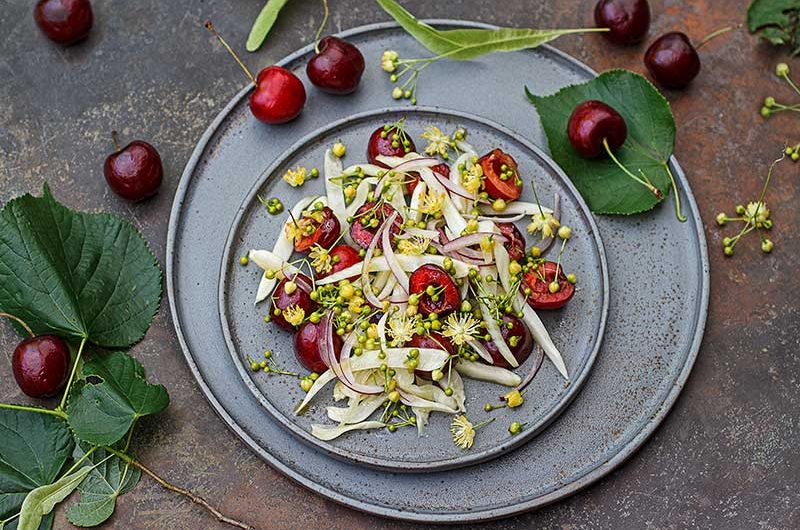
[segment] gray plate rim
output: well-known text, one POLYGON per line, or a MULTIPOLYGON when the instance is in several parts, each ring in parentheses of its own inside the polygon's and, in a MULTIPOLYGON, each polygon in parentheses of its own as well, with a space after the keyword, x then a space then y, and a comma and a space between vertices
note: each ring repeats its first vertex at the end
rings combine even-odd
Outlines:
MULTIPOLYGON (((652 435, 673 407, 690 374, 698 354, 707 320, 708 304, 710 295, 708 250, 699 209, 685 175, 673 155, 670 159, 670 165, 686 196, 685 202, 696 225, 703 284, 698 305, 699 310, 694 337, 689 347, 685 363, 659 409, 645 426, 613 457, 563 487, 532 499, 502 508, 495 508, 463 514, 426 515, 372 504, 353 499, 334 490, 317 484, 311 484, 300 474, 274 457, 239 427, 215 397, 202 377, 190 351, 177 314, 173 262, 181 206, 191 183, 191 176, 208 142, 227 115, 249 92, 250 88, 244 88, 221 110, 201 137, 187 164, 176 189, 168 227, 166 255, 166 279, 171 318, 185 359, 198 385, 216 413, 251 449, 274 468, 297 483, 333 501, 357 510, 390 518, 415 522, 462 523, 469 521, 486 521, 502 518, 537 509, 570 496, 608 475, 639 450, 647 439, 652 435)), ((381 22, 349 29, 337 35, 344 38, 363 33, 399 28, 396 22, 381 22)), ((450 25, 471 28, 494 29, 494 25, 453 19, 425 19, 426 23, 433 25, 450 25)), ((541 48, 593 76, 597 75, 596 71, 569 55, 549 45, 542 45, 541 48)), ((283 58, 277 65, 285 65, 310 52, 313 46, 308 45, 283 58)))
POLYGON ((300 138, 264 170, 247 193, 236 214, 227 237, 220 265, 218 292, 219 316, 227 348, 245 385, 271 416, 296 437, 311 447, 343 461, 394 472, 437 472, 477 464, 502 455, 524 444, 545 430, 569 405, 579 393, 590 374, 604 338, 609 308, 609 283, 607 259, 601 236, 593 216, 584 200, 569 178, 547 153, 519 133, 490 119, 467 112, 436 106, 416 106, 408 108, 387 107, 363 111, 337 120, 300 138), (237 354, 230 327, 227 303, 226 288, 234 259, 232 248, 243 218, 261 189, 274 171, 294 152, 323 135, 360 120, 387 113, 423 113, 442 114, 479 123, 513 139, 531 152, 560 180, 563 187, 575 200, 579 208, 578 212, 588 223, 601 269, 602 295, 598 333, 591 350, 576 378, 569 381, 568 387, 554 407, 534 425, 527 426, 524 432, 488 449, 464 453, 458 457, 426 462, 405 462, 353 454, 331 443, 317 440, 308 432, 289 420, 271 404, 253 382, 248 371, 237 354))

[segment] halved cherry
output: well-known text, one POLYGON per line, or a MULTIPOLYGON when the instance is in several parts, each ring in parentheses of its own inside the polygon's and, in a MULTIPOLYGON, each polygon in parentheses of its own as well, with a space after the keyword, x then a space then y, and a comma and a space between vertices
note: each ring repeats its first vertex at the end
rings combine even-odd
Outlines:
MULTIPOLYGON (((296 333, 294 339, 294 344, 296 357, 300 364, 310 371, 321 374, 327 370, 327 366, 323 362, 320 355, 319 346, 322 336, 325 331, 321 323, 313 323, 309 321, 303 324, 296 333)), ((334 352, 337 360, 340 358, 343 342, 341 338, 334 332, 333 337, 334 352)))
POLYGON ((575 288, 573 284, 569 282, 561 267, 558 271, 558 289, 554 294, 550 290, 550 284, 556 280, 556 271, 558 266, 555 262, 547 261, 524 275, 521 289, 529 288, 531 292, 528 296, 528 304, 535 309, 558 309, 567 304, 574 294, 575 288))
POLYGON ((503 245, 508 252, 510 259, 518 261, 523 259, 525 255, 525 248, 526 242, 524 237, 518 228, 512 223, 497 223, 497 225, 503 235, 508 239, 503 245))
MULTIPOLYGON (((320 273, 318 277, 322 278, 338 272, 347 268, 361 261, 358 251, 347 245, 343 244, 340 244, 333 247, 329 252, 332 262, 331 271, 320 273)), ((348 279, 354 280, 360 276, 356 275, 348 279)))
POLYGON ((402 138, 394 139, 394 135, 402 136, 401 131, 396 128, 391 128, 387 130, 385 126, 381 126, 373 132, 369 139, 367 149, 368 162, 385 168, 389 167, 377 160, 377 155, 399 157, 404 156, 407 152, 416 151, 415 144, 411 138, 405 137, 409 144, 406 146, 403 145, 402 138))
MULTIPOLYGON (((420 180, 420 176, 417 172, 413 172, 408 174, 412 180, 406 183, 406 192, 409 194, 414 193, 413 192, 420 180)), ((438 173, 448 179, 450 174, 450 169, 447 164, 441 163, 430 168, 434 173, 438 173)))
POLYGON ((339 221, 332 210, 328 207, 323 207, 321 211, 317 212, 312 212, 310 217, 305 215, 297 222, 306 235, 295 241, 294 245, 296 251, 303 252, 310 249, 313 245, 317 244, 327 249, 336 242, 339 237, 341 230, 339 221), (318 214, 320 219, 315 218, 318 214))
POLYGON ((515 161, 511 156, 500 149, 496 148, 479 159, 479 163, 483 171, 485 177, 484 184, 484 188, 489 197, 496 199, 502 199, 507 201, 520 199, 522 189, 522 181, 519 175, 518 167, 515 161))
MULTIPOLYGON (((389 204, 384 202, 381 207, 377 207, 375 203, 371 202, 367 202, 358 209, 353 217, 353 221, 350 227, 350 234, 353 240, 360 246, 364 248, 368 247, 372 241, 380 226, 382 226, 385 220, 389 217, 396 211, 394 207, 389 204)), ((399 233, 403 222, 402 218, 398 215, 395 219, 391 228, 391 236, 393 237, 399 233)))
POLYGON ((459 307, 461 300, 460 293, 451 276, 439 266, 431 264, 421 266, 411 274, 409 282, 411 294, 419 296, 419 310, 424 315, 435 313, 443 315, 452 311, 459 307))
MULTIPOLYGON (((507 314, 503 316, 503 321, 501 327, 501 334, 517 362, 521 364, 528 358, 532 351, 533 347, 533 338, 529 330, 520 319, 512 315, 507 314)), ((494 365, 508 369, 512 368, 511 366, 502 355, 494 341, 488 341, 481 339, 483 345, 492 358, 494 365)))
MULTIPOLYGON (((429 335, 414 335, 410 341, 404 346, 411 348, 419 348, 444 349, 453 356, 456 351, 451 341, 439 333, 432 330, 429 335)), ((431 379, 431 371, 419 370, 415 370, 415 375, 427 379, 431 379)))
POLYGON ((270 316, 275 324, 288 331, 293 331, 297 328, 287 321, 284 315, 284 311, 293 306, 297 306, 304 311, 306 317, 313 311, 316 306, 315 302, 311 300, 310 294, 312 290, 312 284, 310 279, 306 275, 298 274, 292 277, 288 277, 283 279, 279 282, 272 295, 272 304, 270 316), (295 286, 287 288, 287 286, 291 281, 295 286), (279 314, 275 314, 276 309, 280 310, 279 314))

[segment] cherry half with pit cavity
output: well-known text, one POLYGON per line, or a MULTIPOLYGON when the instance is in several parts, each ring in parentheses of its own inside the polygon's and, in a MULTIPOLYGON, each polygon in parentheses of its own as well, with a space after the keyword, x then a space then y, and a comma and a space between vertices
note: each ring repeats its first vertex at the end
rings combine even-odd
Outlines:
POLYGON ((526 294, 528 303, 533 309, 548 310, 561 308, 571 300, 575 291, 575 287, 567 278, 562 269, 557 263, 549 261, 540 264, 524 275, 521 290, 526 294), (558 289, 553 292, 551 285, 557 281, 558 289))
POLYGON ((651 18, 650 8, 647 0, 601 0, 596 4, 594 16, 597 28, 606 28, 610 30, 604 33, 604 37, 615 44, 630 45, 641 42, 648 32, 651 18))
POLYGON ((77 43, 87 37, 93 25, 93 14, 90 0, 39 0, 36 4, 34 10, 34 20, 43 33, 51 40, 62 45, 67 46, 77 43))
MULTIPOLYGON (((330 249, 329 253, 331 260, 331 270, 326 272, 322 272, 317 275, 320 279, 339 272, 348 268, 362 261, 358 251, 347 245, 343 244, 339 244, 330 249)), ((357 274, 348 279, 355 280, 361 276, 357 274)))
POLYGON ((340 95, 350 94, 356 90, 358 86, 365 68, 365 62, 362 54, 356 46, 340 38, 332 36, 326 36, 318 44, 316 52, 307 65, 306 72, 311 82, 323 91, 331 94, 340 95))
POLYGON ((367 154, 369 162, 384 168, 389 167, 377 160, 378 156, 402 157, 409 152, 416 151, 415 145, 412 139, 407 136, 399 124, 388 124, 376 129, 371 135, 368 141, 367 154))
POLYGON ((672 32, 659 37, 647 50, 644 57, 645 64, 652 77, 662 86, 675 89, 686 88, 699 73, 701 68, 701 62, 696 49, 686 34, 679 32, 672 32))
POLYGON ((314 210, 309 216, 304 214, 301 219, 296 221, 304 235, 294 241, 294 246, 296 251, 301 252, 305 252, 315 245, 328 249, 335 244, 339 237, 341 232, 341 227, 337 217, 329 207, 325 206, 319 211, 314 210))
POLYGON ((149 143, 138 140, 131 142, 122 148, 119 147, 116 131, 112 131, 112 137, 116 151, 107 157, 104 164, 104 176, 110 188, 118 195, 128 200, 139 201, 155 195, 161 186, 163 178, 163 167, 161 158, 157 150, 149 143))
POLYGON ((424 315, 435 313, 442 316, 458 308, 461 303, 460 293, 451 276, 442 268, 437 265, 427 264, 421 266, 411 274, 409 281, 410 292, 418 297, 418 309, 424 315))
POLYGON ((484 177, 484 188, 489 197, 493 199, 501 199, 507 201, 517 200, 521 196, 523 185, 518 171, 518 167, 513 157, 500 149, 496 148, 479 159, 478 163, 481 167, 484 177))

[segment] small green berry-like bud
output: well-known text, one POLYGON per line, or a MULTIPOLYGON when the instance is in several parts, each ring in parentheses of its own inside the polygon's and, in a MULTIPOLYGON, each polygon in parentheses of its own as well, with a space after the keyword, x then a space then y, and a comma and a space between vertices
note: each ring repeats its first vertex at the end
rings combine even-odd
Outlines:
POLYGON ((777 76, 781 77, 786 76, 789 74, 790 70, 788 64, 784 63, 779 63, 776 67, 775 71, 777 76))
POLYGON ((773 250, 774 246, 773 242, 772 241, 768 239, 764 239, 761 244, 761 248, 764 253, 769 253, 773 250))
POLYGON ((567 275, 567 279, 571 284, 575 284, 577 282, 577 278, 575 274, 571 273, 567 275))
POLYGON ((764 106, 768 108, 772 108, 776 105, 776 100, 772 97, 770 96, 765 98, 764 102, 764 106))
POLYGON ((548 285, 548 289, 551 294, 555 294, 556 293, 560 290, 560 286, 558 282, 559 281, 553 281, 548 285))
POLYGON ((515 421, 516 422, 512 422, 508 429, 511 434, 514 435, 518 434, 522 430, 522 426, 519 422, 515 421))
POLYGON ((402 98, 403 96, 403 91, 400 87, 396 87, 392 90, 391 94, 393 99, 398 100, 402 98))
POLYGON ((240 265, 244 266, 248 265, 249 261, 248 257, 246 256, 241 256, 239 260, 240 265))
POLYGON ((771 115, 771 109, 765 106, 761 108, 760 113, 763 118, 769 118, 771 115))
POLYGON ((731 246, 732 242, 732 240, 730 237, 726 237, 722 239, 723 247, 727 247, 731 246))
POLYGON ((570 239, 572 232, 570 227, 565 225, 562 225, 558 230, 558 235, 560 239, 566 240, 570 239))
POLYGON ((737 205, 736 208, 736 212, 738 215, 742 215, 744 214, 746 210, 744 206, 742 205, 737 205))
POLYGON ((445 392, 445 395, 449 397, 453 395, 453 390, 451 387, 447 387, 444 392, 445 392))
POLYGON ((726 214, 721 212, 716 215, 716 222, 719 226, 723 226, 725 225, 727 221, 727 216, 725 215, 726 214))
POLYGON ((791 154, 791 159, 796 162, 796 161, 800 160, 800 153, 799 153, 796 151, 791 154))
POLYGON ((724 255, 729 257, 733 256, 734 252, 734 248, 731 246, 725 246, 723 252, 724 250, 724 255))

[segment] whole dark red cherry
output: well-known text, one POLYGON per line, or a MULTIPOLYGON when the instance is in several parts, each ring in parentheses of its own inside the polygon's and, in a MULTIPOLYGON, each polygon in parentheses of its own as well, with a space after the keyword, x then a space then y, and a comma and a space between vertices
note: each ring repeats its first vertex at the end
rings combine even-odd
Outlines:
POLYGON ((340 224, 332 209, 326 206, 321 209, 321 220, 317 221, 314 217, 304 217, 299 222, 302 227, 313 227, 310 234, 306 235, 295 241, 294 245, 296 251, 301 252, 309 251, 313 245, 318 245, 328 250, 338 239, 341 232, 340 224))
POLYGON ((342 95, 352 93, 357 89, 365 67, 364 57, 356 46, 342 39, 332 36, 326 36, 318 43, 318 51, 308 63, 306 71, 310 81, 316 86, 325 92, 338 95, 342 95))
POLYGON ((444 315, 458 308, 461 303, 460 293, 451 276, 443 269, 437 265, 427 264, 419 267, 412 273, 409 279, 409 286, 411 294, 417 295, 419 299, 418 306, 420 312, 426 316, 431 313, 436 313, 440 315, 444 315), (429 295, 429 288, 434 293, 429 295))
POLYGON ((377 128, 371 135, 368 142, 367 151, 368 159, 370 163, 386 168, 389 167, 377 160, 378 155, 386 156, 401 157, 409 152, 416 151, 415 144, 411 138, 406 137, 408 145, 403 146, 402 138, 394 139, 395 135, 402 136, 397 129, 388 125, 377 128), (395 143, 396 147, 392 144, 395 143))
POLYGON ((696 49, 686 34, 679 32, 672 32, 659 37, 647 50, 644 57, 645 64, 652 77, 661 85, 668 88, 684 88, 699 74, 701 67, 700 59, 696 49))
POLYGON ((609 28, 610 31, 603 33, 605 37, 612 42, 623 45, 635 44, 641 42, 647 33, 650 25, 650 8, 647 0, 601 0, 596 4, 595 13, 595 21, 598 28, 609 28))
POLYGON ((512 223, 498 223, 497 225, 502 235, 508 239, 503 245, 507 251, 510 259, 518 261, 523 259, 525 256, 525 238, 517 227, 512 223))
POLYGON ((624 144, 627 137, 627 126, 623 117, 614 109, 608 105, 598 100, 590 100, 579 104, 574 110, 568 122, 568 136, 571 144, 581 157, 588 158, 595 158, 605 153, 604 139, 606 140, 611 151, 615 151, 624 144))
MULTIPOLYGON (((330 250, 329 254, 332 260, 331 271, 320 273, 317 277, 322 278, 334 274, 351 266, 361 261, 361 257, 357 251, 348 245, 340 244, 335 246, 330 250)), ((353 280, 359 278, 359 274, 348 279, 353 280)))
POLYGON ((302 81, 290 71, 280 66, 269 66, 260 71, 257 77, 255 89, 251 95, 249 103, 252 114, 259 120, 268 124, 280 124, 288 122, 296 118, 302 110, 306 101, 306 93, 302 81))
POLYGON ((315 309, 316 304, 311 298, 312 284, 310 279, 306 275, 298 274, 292 277, 287 277, 281 280, 276 287, 272 295, 272 305, 270 314, 273 322, 280 327, 288 331, 293 331, 297 328, 286 320, 283 312, 289 307, 296 306, 303 310, 306 317, 315 309), (295 289, 287 289, 287 285, 291 280, 295 285, 295 289), (275 314, 276 309, 280 310, 279 314, 275 314))
POLYGON ((55 396, 65 385, 70 367, 70 354, 68 346, 61 338, 51 335, 44 335, 26 339, 19 344, 13 352, 12 365, 14 376, 19 387, 27 395, 34 398, 43 398, 55 396))
MULTIPOLYGON (((322 360, 320 355, 319 346, 322 336, 325 330, 321 323, 313 323, 309 321, 303 324, 296 333, 294 339, 295 354, 297 359, 307 370, 321 374, 327 370, 327 367, 322 360)), ((341 337, 334 333, 333 338, 334 352, 337 360, 340 358, 343 342, 341 337)))
POLYGON ((93 14, 90 0, 39 0, 34 9, 34 20, 42 31, 50 40, 66 46, 79 42, 88 36, 93 24, 93 14))
MULTIPOLYGON (((533 339, 531 334, 527 327, 520 319, 515 316, 507 314, 503 316, 503 321, 501 327, 501 334, 517 362, 521 364, 528 358, 533 348, 533 339)), ((501 354, 494 341, 488 341, 481 339, 483 345, 492 358, 494 365, 508 369, 512 367, 501 354)))
MULTIPOLYGON (((147 142, 137 140, 132 142, 108 156, 104 164, 104 175, 109 186, 117 195, 132 201, 139 201, 156 194, 162 182, 163 176, 163 168, 161 158, 157 150, 147 142)), ((115 143, 117 137, 114 133, 115 143)))

